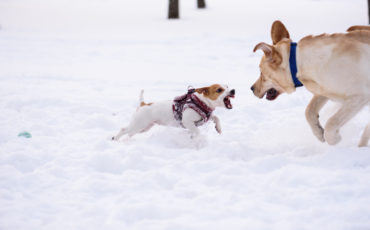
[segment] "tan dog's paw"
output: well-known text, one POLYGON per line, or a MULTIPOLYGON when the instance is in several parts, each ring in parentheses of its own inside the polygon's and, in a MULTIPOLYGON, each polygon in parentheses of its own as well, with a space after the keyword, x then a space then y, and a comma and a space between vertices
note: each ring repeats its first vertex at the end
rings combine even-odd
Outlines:
POLYGON ((325 129, 324 135, 325 139, 329 145, 335 145, 341 141, 341 137, 338 131, 339 130, 330 131, 326 131, 325 129))
POLYGON ((320 125, 315 128, 317 129, 313 129, 314 136, 315 135, 318 139, 319 141, 324 142, 325 142, 324 134, 324 130, 320 125))
POLYGON ((360 142, 358 145, 358 147, 367 147, 368 145, 368 143, 366 142, 360 142))

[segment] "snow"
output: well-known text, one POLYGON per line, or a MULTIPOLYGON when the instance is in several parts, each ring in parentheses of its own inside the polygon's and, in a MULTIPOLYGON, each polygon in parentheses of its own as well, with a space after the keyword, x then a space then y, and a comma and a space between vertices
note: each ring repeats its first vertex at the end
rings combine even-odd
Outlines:
MULTIPOLYGON (((195 1, 181 1, 181 20, 166 20, 167 1, 73 0, 1 0, 0 5, 0 112, 0 229, 138 229, 142 230, 239 229, 351 229, 361 230, 370 229, 370 148, 356 148, 360 135, 369 118, 369 110, 365 109, 341 129, 342 141, 335 147, 317 141, 304 118, 304 110, 312 95, 301 87, 293 95, 282 95, 273 103, 253 96, 249 88, 259 75, 258 64, 262 53, 252 53, 254 45, 262 41, 270 42, 269 31, 274 19, 283 20, 295 42, 305 35, 345 31, 350 25, 367 23, 366 1, 322 0, 281 1, 207 0, 207 10, 195 10, 195 1), (167 100, 184 93, 189 85, 200 87, 215 83, 224 83, 237 90, 233 110, 217 109, 215 113, 220 117, 223 133, 219 136, 211 123, 201 128, 201 141, 193 142, 185 130, 165 127, 155 127, 148 132, 120 142, 112 142, 109 138, 128 122, 137 105, 140 90, 145 89, 145 101, 167 100), (26 131, 32 133, 32 138, 22 138, 17 135, 26 131)), ((324 123, 338 107, 333 102, 324 107, 320 120, 324 123)))

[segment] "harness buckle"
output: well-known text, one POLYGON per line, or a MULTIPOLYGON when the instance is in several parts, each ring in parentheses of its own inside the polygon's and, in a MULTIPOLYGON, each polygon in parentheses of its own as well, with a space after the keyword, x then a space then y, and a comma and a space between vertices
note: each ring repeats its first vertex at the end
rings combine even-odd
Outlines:
POLYGON ((188 93, 186 94, 191 94, 195 92, 195 88, 191 86, 188 86, 188 93))

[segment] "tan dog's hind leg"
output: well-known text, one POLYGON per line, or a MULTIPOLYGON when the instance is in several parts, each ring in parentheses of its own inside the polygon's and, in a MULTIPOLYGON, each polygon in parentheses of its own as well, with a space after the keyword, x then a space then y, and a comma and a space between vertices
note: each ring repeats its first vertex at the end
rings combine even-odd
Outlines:
POLYGON ((360 141, 358 146, 361 147, 366 147, 368 144, 368 142, 370 138, 370 123, 368 123, 368 124, 365 128, 360 141))
POLYGON ((341 137, 339 133, 339 129, 348 121, 354 116, 368 103, 368 98, 356 97, 347 100, 343 102, 342 106, 327 122, 325 126, 324 134, 325 140, 326 140, 328 144, 333 145, 337 144, 341 139, 341 137))
POLYGON ((305 111, 306 118, 311 128, 313 133, 321 142, 325 142, 324 135, 324 130, 321 125, 319 121, 319 112, 326 103, 328 100, 328 98, 321 96, 315 95, 311 100, 305 111))

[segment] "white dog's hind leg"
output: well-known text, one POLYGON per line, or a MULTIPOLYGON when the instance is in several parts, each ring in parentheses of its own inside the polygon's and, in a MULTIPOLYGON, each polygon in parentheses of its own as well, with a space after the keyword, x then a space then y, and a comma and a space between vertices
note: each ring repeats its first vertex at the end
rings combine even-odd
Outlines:
POLYGON ((114 140, 118 141, 119 138, 126 134, 127 134, 127 129, 126 128, 122 128, 117 135, 112 137, 112 140, 114 140))
POLYGON ((122 136, 126 134, 130 137, 131 137, 138 133, 142 133, 147 131, 154 126, 157 122, 149 115, 147 110, 142 110, 142 109, 137 112, 134 115, 129 125, 125 128, 121 129, 121 131, 113 138, 111 139, 116 140, 117 140, 122 136))
POLYGON ((140 120, 135 120, 130 124, 126 130, 127 133, 129 137, 131 137, 139 133, 147 132, 149 130, 157 123, 151 120, 139 119, 140 120))
POLYGON ((361 138, 358 146, 361 147, 366 147, 368 144, 370 137, 370 121, 365 128, 361 138))
POLYGON ((328 100, 328 98, 321 96, 315 95, 311 100, 305 111, 306 119, 308 122, 311 128, 313 133, 321 142, 325 142, 324 135, 324 130, 321 125, 319 121, 319 112, 326 103, 328 100))
POLYGON ((138 124, 134 126, 130 125, 130 126, 126 128, 122 128, 118 134, 116 136, 112 137, 112 140, 117 140, 117 142, 119 138, 126 134, 130 137, 134 136, 135 134, 140 133, 146 132, 152 128, 155 124, 154 122, 150 123, 144 123, 146 122, 139 124, 138 124))
POLYGON ((358 113, 368 102, 369 101, 365 98, 357 98, 359 97, 355 98, 349 99, 343 102, 342 106, 327 122, 325 126, 324 134, 325 140, 326 140, 328 144, 333 145, 337 144, 341 139, 341 137, 339 133, 339 129, 348 121, 358 113))

